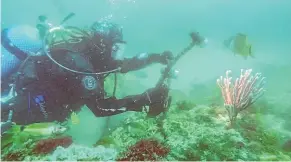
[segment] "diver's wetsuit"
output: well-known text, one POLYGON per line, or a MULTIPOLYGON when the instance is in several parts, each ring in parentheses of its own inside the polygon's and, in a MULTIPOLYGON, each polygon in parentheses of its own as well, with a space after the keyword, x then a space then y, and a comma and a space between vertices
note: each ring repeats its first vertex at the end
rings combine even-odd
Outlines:
MULTIPOLYGON (((46 56, 33 56, 28 59, 21 70, 16 83, 17 95, 13 100, 5 105, 2 105, 2 117, 8 115, 6 113, 9 108, 14 110, 13 122, 20 124, 28 124, 37 122, 64 121, 72 111, 77 111, 84 104, 86 104, 96 116, 108 116, 118 114, 127 111, 141 111, 143 106, 148 105, 154 102, 160 102, 157 97, 149 98, 150 90, 140 95, 129 96, 122 99, 108 98, 107 100, 104 96, 104 81, 105 75, 85 75, 71 72, 64 69, 57 65, 46 56)), ((160 54, 140 55, 130 59, 126 59, 118 61, 114 60, 110 57, 99 59, 98 63, 90 64, 78 53, 70 53, 66 51, 60 50, 52 53, 59 53, 59 56, 63 57, 64 62, 62 64, 76 69, 80 71, 84 71, 99 72, 92 69, 99 69, 99 71, 105 71, 120 67, 120 72, 125 73, 132 70, 136 70, 155 62, 161 62, 160 54)), ((106 56, 111 56, 110 54, 106 56)))

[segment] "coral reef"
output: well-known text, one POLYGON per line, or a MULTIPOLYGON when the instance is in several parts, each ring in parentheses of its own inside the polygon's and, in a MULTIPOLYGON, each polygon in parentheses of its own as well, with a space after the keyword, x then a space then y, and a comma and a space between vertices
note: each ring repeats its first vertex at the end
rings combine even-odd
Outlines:
POLYGON ((115 159, 117 155, 117 151, 115 149, 111 148, 106 148, 103 146, 90 147, 79 145, 73 144, 68 147, 57 146, 55 150, 51 153, 47 154, 37 154, 33 153, 32 148, 23 148, 15 151, 11 151, 3 156, 2 155, 2 160, 7 161, 65 161, 63 160, 70 161, 78 161, 76 160, 89 161, 109 160, 113 160, 115 159))
POLYGON ((35 159, 41 158, 47 154, 52 153, 56 148, 60 146, 67 147, 72 144, 73 140, 69 137, 60 137, 52 138, 53 137, 46 139, 40 139, 36 141, 31 139, 24 143, 21 147, 17 144, 18 145, 13 145, 5 150, 2 150, 1 158, 2 160, 13 161, 20 161, 32 157, 35 159))
MULTIPOLYGON (((227 111, 221 111, 224 107, 195 106, 195 104, 187 104, 182 102, 171 108, 163 122, 162 129, 168 135, 164 139, 160 131, 158 119, 152 118, 147 118, 146 113, 137 113, 130 117, 124 122, 124 126, 118 128, 99 141, 101 143, 116 148, 120 154, 119 157, 122 157, 126 151, 129 158, 125 158, 124 160, 134 159, 133 154, 127 153, 142 140, 151 139, 161 142, 163 146, 169 147, 170 149, 167 155, 158 160, 176 160, 180 161, 187 160, 193 161, 198 160, 259 160, 265 159, 286 160, 291 160, 287 153, 282 150, 278 146, 279 137, 276 133, 264 130, 259 121, 259 117, 255 113, 246 115, 242 114, 238 117, 239 121, 240 129, 226 129, 226 121, 219 118, 217 113, 223 113, 227 120, 227 111), (181 108, 181 106, 185 106, 185 108, 181 108)), ((139 157, 140 153, 139 153, 135 158, 139 160, 145 157, 139 157)), ((143 151, 146 156, 147 150, 139 149, 139 151, 143 151)))
POLYGON ((168 112, 160 115, 155 118, 149 118, 145 112, 139 113, 133 113, 123 122, 122 126, 112 130, 96 143, 95 147, 89 147, 76 144, 73 144, 66 148, 71 143, 68 138, 58 138, 52 143, 52 139, 42 140, 36 143, 27 143, 22 149, 8 150, 2 156, 2 160, 40 160, 44 161, 68 160, 73 161, 80 160, 93 161, 100 160, 141 161, 145 160, 152 161, 198 161, 211 160, 215 161, 238 160, 291 160, 290 155, 290 142, 286 141, 283 145, 281 135, 276 132, 267 130, 260 121, 262 120, 261 115, 254 110, 261 105, 253 105, 254 109, 239 114, 237 120, 238 127, 235 129, 226 127, 228 118, 227 112, 223 106, 215 106, 197 105, 188 101, 181 101, 172 105, 168 112), (55 143, 58 143, 57 148, 55 143))
POLYGON ((252 155, 248 153, 248 150, 244 146, 245 141, 244 140, 239 133, 232 129, 228 130, 224 128, 224 123, 217 120, 212 116, 210 114, 214 113, 212 107, 202 106, 198 106, 188 111, 182 112, 178 115, 174 112, 169 114, 165 122, 164 128, 168 136, 167 140, 167 144, 171 146, 172 149, 170 153, 168 158, 172 160, 229 160, 235 160, 242 159, 240 160, 252 159, 252 155))
POLYGON ((164 157, 169 153, 170 149, 170 148, 163 145, 158 141, 154 139, 144 139, 137 142, 137 143, 132 146, 128 148, 127 152, 122 155, 122 157, 118 158, 118 161, 156 161, 164 157))

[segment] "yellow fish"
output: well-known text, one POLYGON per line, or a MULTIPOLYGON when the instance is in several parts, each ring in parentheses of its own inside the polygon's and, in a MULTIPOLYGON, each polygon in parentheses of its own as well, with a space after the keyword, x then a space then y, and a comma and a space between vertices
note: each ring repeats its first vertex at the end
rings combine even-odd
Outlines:
POLYGON ((24 126, 16 125, 13 126, 11 130, 14 133, 26 133, 30 135, 31 136, 49 136, 53 135, 60 134, 64 133, 67 129, 66 127, 62 126, 59 124, 55 122, 48 122, 46 123, 35 123, 24 126))
POLYGON ((80 123, 80 121, 78 115, 74 112, 72 112, 70 117, 71 121, 71 123, 75 125, 80 123))
POLYGON ((240 55, 244 57, 244 59, 247 59, 248 55, 249 56, 253 58, 254 58, 254 56, 252 50, 252 45, 248 42, 247 35, 241 33, 237 33, 236 35, 231 37, 224 41, 224 45, 229 49, 236 55, 240 55))
POLYGON ((63 134, 66 130, 67 132, 67 128, 55 122, 48 122, 44 123, 35 123, 23 126, 24 125, 13 125, 11 129, 4 133, 2 137, 1 138, 1 148, 5 147, 11 144, 12 142, 18 145, 26 141, 31 138, 34 139, 36 139, 46 137, 63 134))

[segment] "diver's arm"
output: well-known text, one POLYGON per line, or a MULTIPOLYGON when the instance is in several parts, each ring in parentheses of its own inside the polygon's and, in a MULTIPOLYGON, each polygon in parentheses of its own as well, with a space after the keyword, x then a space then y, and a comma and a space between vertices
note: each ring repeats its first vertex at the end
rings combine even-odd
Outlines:
POLYGON ((165 100, 165 94, 168 93, 168 89, 164 86, 160 86, 160 87, 151 88, 140 94, 127 96, 121 99, 117 99, 112 97, 111 98, 103 99, 97 99, 93 97, 85 102, 87 106, 95 115, 97 117, 111 116, 125 112, 130 111, 142 112, 145 105, 146 106, 150 106, 148 112, 151 115, 157 115, 164 111, 163 106, 159 106, 159 108, 154 108, 154 109, 149 105, 157 105, 155 104, 161 105, 165 100))
POLYGON ((149 65, 153 63, 156 63, 167 64, 169 59, 170 61, 173 57, 172 53, 168 51, 166 51, 160 54, 158 53, 150 53, 152 54, 146 53, 142 53, 132 58, 126 58, 123 60, 117 61, 117 63, 121 70, 120 71, 121 73, 125 73, 131 71, 138 70, 144 68, 149 65))
POLYGON ((110 116, 123 113, 129 111, 136 111, 141 112, 144 105, 151 103, 149 101, 144 94, 140 95, 136 95, 128 96, 122 99, 110 98, 97 100, 95 99, 86 102, 86 106, 93 112, 96 117, 99 117, 110 116))

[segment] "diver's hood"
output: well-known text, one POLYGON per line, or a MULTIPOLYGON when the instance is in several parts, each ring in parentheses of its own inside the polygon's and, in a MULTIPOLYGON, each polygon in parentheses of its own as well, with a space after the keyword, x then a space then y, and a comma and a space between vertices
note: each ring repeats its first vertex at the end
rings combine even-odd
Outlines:
MULTIPOLYGON (((50 59, 61 67, 67 70, 75 73, 88 74, 104 74, 114 72, 120 70, 119 68, 115 69, 107 69, 105 64, 108 63, 109 59, 115 58, 117 59, 124 55, 119 52, 121 50, 121 46, 118 46, 118 43, 126 43, 123 41, 122 28, 117 25, 112 23, 102 22, 98 22, 93 24, 89 30, 84 30, 76 27, 66 26, 67 27, 59 26, 50 28, 48 32, 44 35, 44 51, 50 59), (93 60, 98 60, 98 66, 94 65, 94 70, 96 70, 96 67, 102 67, 103 71, 93 71, 90 66, 93 60), (113 46, 118 48, 118 50, 113 50, 113 46)), ((65 21, 69 17, 75 14, 69 14, 65 19, 65 21)))
POLYGON ((107 60, 111 57, 110 53, 112 49, 112 45, 106 42, 101 39, 97 39, 91 35, 87 32, 75 27, 70 27, 68 28, 54 28, 49 31, 46 35, 44 39, 44 44, 45 46, 44 51, 50 59, 64 69, 75 73, 86 74, 104 74, 114 72, 120 69, 106 69, 106 65, 100 65, 107 62, 107 60), (97 71, 96 65, 94 68, 91 66, 94 60, 98 60, 98 66, 103 68, 99 68, 105 71, 97 71))
POLYGON ((93 25, 91 27, 92 32, 97 36, 100 36, 107 40, 111 42, 111 44, 121 43, 126 44, 126 41, 124 41, 123 36, 123 28, 117 24, 111 22, 105 21, 100 21, 93 23, 93 25))

